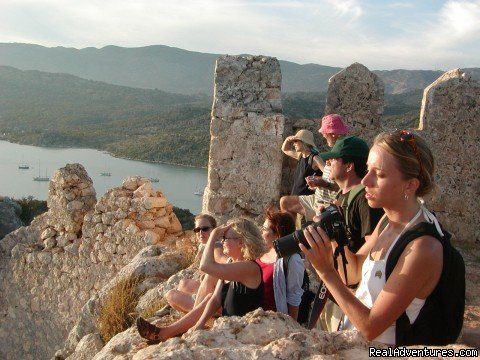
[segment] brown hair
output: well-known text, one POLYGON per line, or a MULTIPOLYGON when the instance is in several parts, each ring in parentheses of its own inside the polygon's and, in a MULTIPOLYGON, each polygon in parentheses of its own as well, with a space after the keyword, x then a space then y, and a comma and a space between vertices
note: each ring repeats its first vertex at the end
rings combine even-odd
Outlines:
POLYGON ((435 167, 433 154, 424 139, 417 135, 407 131, 403 130, 392 133, 381 133, 377 135, 373 144, 379 146, 393 156, 397 161, 397 167, 406 179, 417 178, 420 184, 415 194, 421 197, 431 192, 436 186, 434 180, 434 173, 435 167))
POLYGON ((254 260, 262 256, 266 251, 266 247, 260 231, 258 227, 251 221, 247 219, 243 218, 235 218, 228 221, 227 224, 231 226, 232 230, 236 233, 241 236, 244 244, 242 251, 245 260, 254 260))
POLYGON ((198 214, 194 219, 196 221, 201 219, 205 219, 209 221, 210 225, 212 228, 213 229, 217 227, 217 223, 215 218, 212 216, 207 214, 201 213, 202 214, 198 214))
POLYGON ((280 211, 275 211, 270 208, 266 210, 265 218, 270 221, 272 228, 271 230, 279 237, 282 237, 290 234, 295 231, 295 222, 293 218, 289 213, 280 211))

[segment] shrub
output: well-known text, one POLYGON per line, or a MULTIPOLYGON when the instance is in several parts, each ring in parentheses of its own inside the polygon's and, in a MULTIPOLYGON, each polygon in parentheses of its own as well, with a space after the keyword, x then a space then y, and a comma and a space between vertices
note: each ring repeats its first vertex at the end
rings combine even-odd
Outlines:
POLYGON ((141 295, 137 288, 142 280, 139 276, 126 279, 122 279, 112 287, 107 295, 102 302, 97 315, 97 327, 104 342, 106 343, 115 335, 129 328, 134 322, 136 317, 135 312, 135 308, 141 295))
POLYGON ((174 206, 173 209, 174 212, 180 222, 182 226, 183 230, 190 230, 194 228, 194 215, 187 209, 182 209, 174 206))
POLYGON ((28 226, 35 217, 47 211, 47 201, 34 199, 32 195, 27 197, 24 197, 20 199, 14 199, 21 207, 21 213, 19 216, 25 226, 28 226))

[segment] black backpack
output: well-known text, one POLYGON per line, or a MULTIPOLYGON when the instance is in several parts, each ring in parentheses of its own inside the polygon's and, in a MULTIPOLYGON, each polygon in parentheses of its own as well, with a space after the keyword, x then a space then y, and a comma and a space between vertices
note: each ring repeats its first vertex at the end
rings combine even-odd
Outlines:
MULTIPOLYGON (((304 275, 302 285, 302 289, 304 290, 299 307, 297 322, 305 326, 308 322, 312 305, 312 302, 316 295, 310 290, 310 282, 307 271, 304 269, 304 275)), ((285 280, 287 283, 288 269, 288 261, 290 260, 290 256, 283 259, 284 272, 285 276, 285 280)))
POLYGON ((440 236, 434 224, 423 222, 416 225, 402 235, 392 249, 386 263, 386 278, 388 279, 406 246, 413 240, 423 235, 427 235, 437 238, 443 245, 443 267, 440 279, 434 290, 427 298, 416 320, 411 325, 405 312, 396 320, 396 327, 395 342, 396 346, 421 345, 446 345, 454 343, 457 339, 463 326, 465 303, 465 266, 462 256, 452 245, 450 241, 451 235, 443 229, 444 237, 440 236))

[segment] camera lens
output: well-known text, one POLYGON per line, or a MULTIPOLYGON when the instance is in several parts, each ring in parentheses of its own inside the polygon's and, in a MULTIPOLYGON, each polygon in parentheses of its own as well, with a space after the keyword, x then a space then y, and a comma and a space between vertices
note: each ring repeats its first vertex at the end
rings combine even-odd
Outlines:
MULTIPOLYGON (((315 228, 320 226, 327 234, 331 240, 336 240, 340 246, 345 246, 347 237, 345 223, 339 210, 335 205, 330 205, 322 212, 320 221, 312 224, 315 228)), ((297 252, 300 252, 299 243, 302 243, 308 250, 310 247, 303 233, 303 229, 296 231, 289 235, 278 239, 273 242, 273 246, 279 258, 289 256, 297 252)))

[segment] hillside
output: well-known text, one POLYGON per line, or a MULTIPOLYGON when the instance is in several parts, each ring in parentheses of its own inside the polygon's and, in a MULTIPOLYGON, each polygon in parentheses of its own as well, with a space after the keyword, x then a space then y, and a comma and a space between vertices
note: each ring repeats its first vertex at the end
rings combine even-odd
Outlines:
MULTIPOLYGON (((149 161, 175 163, 196 166, 206 166, 208 160, 210 115, 212 100, 208 95, 183 95, 154 90, 132 88, 83 79, 71 75, 36 71, 23 71, 10 67, 0 66, 0 134, 10 141, 48 147, 86 147, 108 151, 117 156, 149 161)), ((292 119, 322 117, 325 106, 326 92, 297 92, 283 94, 284 114, 292 119)), ((406 94, 386 96, 385 117, 405 127, 418 119, 422 90, 417 90, 406 94)))
MULTIPOLYGON (((160 45, 149 46, 137 48, 126 48, 115 46, 107 46, 99 49, 91 47, 82 49, 59 47, 49 48, 32 44, 0 43, 0 65, 10 66, 23 70, 36 70, 57 73, 68 73, 82 78, 106 82, 113 84, 139 88, 158 89, 169 92, 188 94, 206 93, 212 96, 215 61, 220 54, 201 53, 160 45)), ((280 60, 283 79, 282 92, 322 92, 327 90, 328 79, 342 68, 332 67, 315 64, 299 64, 280 60)), ((389 71, 375 71, 385 83, 387 93, 402 93, 417 89, 422 89, 441 75, 443 71, 407 70, 393 70, 389 71)), ((480 68, 463 70, 471 71, 476 78, 480 80, 480 68)))
POLYGON ((56 147, 87 147, 109 151, 118 156, 144 160, 205 166, 208 158, 210 98, 204 95, 189 96, 168 93, 157 90, 135 89, 82 79, 71 75, 50 73, 35 71, 22 71, 9 67, 0 67, 0 133, 5 133, 5 137, 11 141, 34 145, 56 147))

